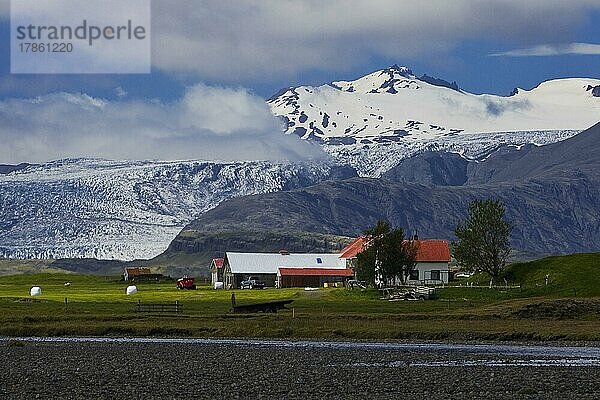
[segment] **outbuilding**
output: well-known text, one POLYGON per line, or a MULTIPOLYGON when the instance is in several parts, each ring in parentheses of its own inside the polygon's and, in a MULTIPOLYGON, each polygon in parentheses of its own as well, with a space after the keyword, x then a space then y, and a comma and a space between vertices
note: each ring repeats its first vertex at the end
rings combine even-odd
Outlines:
POLYGON ((339 254, 313 254, 309 253, 299 254, 292 254, 283 250, 278 253, 247 253, 227 252, 223 263, 223 275, 226 288, 239 288, 242 281, 251 278, 264 281, 266 286, 279 286, 283 284, 287 286, 308 286, 300 283, 311 282, 334 282, 349 276, 346 266, 345 260, 341 259, 339 254))
POLYGON ((211 286, 214 287, 217 282, 224 282, 223 272, 224 258, 216 258, 212 260, 210 268, 211 272, 211 286))
POLYGON ((150 268, 144 267, 129 267, 124 269, 124 281, 132 281, 142 279, 149 277, 153 275, 150 268))

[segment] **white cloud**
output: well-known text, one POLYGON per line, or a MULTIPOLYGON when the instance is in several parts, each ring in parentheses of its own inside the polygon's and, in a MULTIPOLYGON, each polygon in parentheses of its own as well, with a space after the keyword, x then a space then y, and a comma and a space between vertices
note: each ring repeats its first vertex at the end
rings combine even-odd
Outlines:
POLYGON ((2 141, 0 148, 0 163, 37 162, 70 157, 98 157, 114 159, 194 159, 217 160, 266 160, 318 158, 326 157, 319 147, 301 140, 296 136, 283 135, 280 121, 274 117, 264 101, 242 89, 211 87, 200 84, 190 88, 182 99, 172 104, 164 104, 154 101, 118 101, 114 102, 93 98, 84 94, 58 93, 31 99, 11 99, 0 102, 0 137, 2 141))
POLYGON ((574 55, 600 55, 600 44, 580 43, 567 43, 569 44, 551 45, 540 45, 522 49, 518 49, 499 53, 491 54, 491 56, 498 57, 520 57, 543 56, 574 55))
POLYGON ((219 88, 214 88, 199 84, 187 90, 181 105, 182 110, 180 121, 180 126, 186 129, 192 129, 209 130, 218 134, 230 134, 245 130, 260 132, 269 131, 278 131, 279 126, 274 125, 274 120, 263 99, 251 95, 243 89, 219 88))
POLYGON ((600 9, 598 0, 504 0, 492 1, 470 0, 431 0, 419 2, 392 0, 224 0, 155 0, 153 9, 154 57, 155 66, 168 71, 195 74, 207 79, 241 82, 250 79, 269 79, 274 76, 290 76, 310 69, 350 69, 368 61, 370 57, 384 56, 404 60, 419 57, 439 57, 450 52, 463 39, 492 39, 525 46, 541 43, 553 43, 572 40, 578 26, 584 24, 590 9, 600 9))

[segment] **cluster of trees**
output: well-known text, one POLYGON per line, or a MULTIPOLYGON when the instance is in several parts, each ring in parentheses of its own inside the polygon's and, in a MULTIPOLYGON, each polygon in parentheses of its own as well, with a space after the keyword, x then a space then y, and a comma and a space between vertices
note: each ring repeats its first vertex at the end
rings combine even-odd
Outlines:
POLYGON ((378 221, 376 225, 364 232, 365 241, 363 251, 357 255, 357 265, 356 270, 357 278, 364 281, 373 286, 379 283, 385 286, 397 283, 396 280, 399 280, 401 284, 405 284, 412 270, 414 269, 417 250, 416 242, 409 240, 405 240, 404 231, 400 228, 392 228, 388 222, 384 221, 378 221))
MULTIPOLYGON (((505 218, 505 204, 498 200, 489 199, 487 200, 476 200, 469 204, 468 216, 465 220, 458 223, 455 231, 456 241, 452 243, 453 256, 464 271, 487 272, 494 280, 499 277, 506 265, 511 249, 509 241, 512 225, 505 218)), ((405 284, 416 265, 416 256, 418 248, 418 242, 406 239, 402 228, 392 228, 387 221, 378 221, 374 227, 367 229, 364 233, 365 242, 362 252, 357 255, 356 271, 357 279, 362 280, 373 286, 380 284, 384 286, 398 283, 405 284)))

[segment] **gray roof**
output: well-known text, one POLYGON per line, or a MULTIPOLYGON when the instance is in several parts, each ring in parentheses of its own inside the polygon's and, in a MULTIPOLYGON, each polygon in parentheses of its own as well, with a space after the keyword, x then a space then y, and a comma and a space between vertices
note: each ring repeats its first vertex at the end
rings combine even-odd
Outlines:
POLYGON ((232 273, 237 274, 277 274, 280 267, 289 268, 314 268, 337 269, 345 269, 346 265, 345 260, 339 258, 339 254, 294 254, 284 255, 277 253, 243 253, 227 252, 226 256, 232 273))

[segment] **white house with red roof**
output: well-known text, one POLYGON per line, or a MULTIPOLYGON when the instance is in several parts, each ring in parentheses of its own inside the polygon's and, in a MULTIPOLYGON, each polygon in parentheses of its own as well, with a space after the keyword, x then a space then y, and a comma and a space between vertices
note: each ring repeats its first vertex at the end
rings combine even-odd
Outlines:
POLYGON ((210 268, 211 270, 211 279, 212 283, 211 286, 214 287, 217 282, 224 282, 223 279, 223 272, 224 258, 216 258, 212 260, 210 268))
MULTIPOLYGON (((408 279, 408 284, 415 285, 445 284, 449 282, 450 270, 449 266, 451 258, 450 250, 448 240, 414 240, 413 242, 417 244, 416 264, 408 279)), ((365 237, 359 237, 352 242, 342 250, 340 258, 345 259, 349 268, 355 268, 357 255, 365 249, 366 241, 365 237)))

